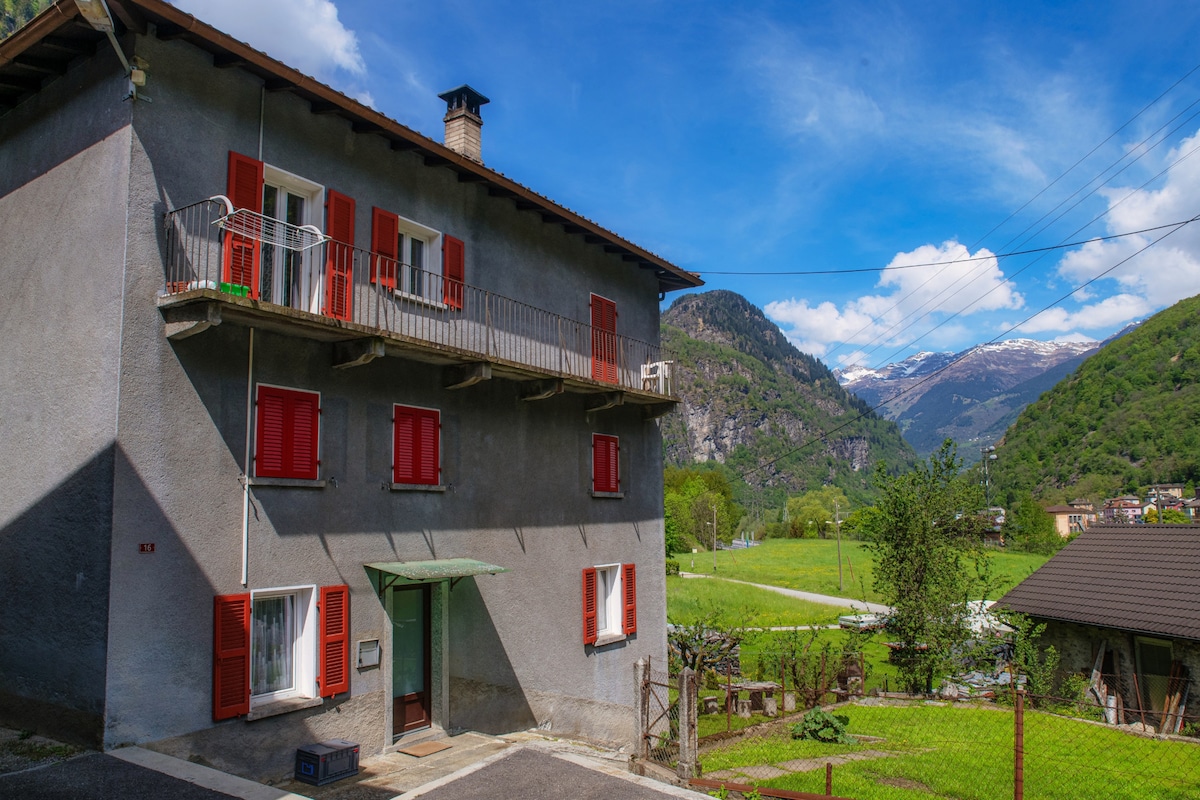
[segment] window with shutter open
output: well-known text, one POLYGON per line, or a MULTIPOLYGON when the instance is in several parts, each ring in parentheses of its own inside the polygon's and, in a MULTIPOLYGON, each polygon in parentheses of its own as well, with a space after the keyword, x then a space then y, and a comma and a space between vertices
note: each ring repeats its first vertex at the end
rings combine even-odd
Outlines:
POLYGON ((325 315, 335 318, 348 321, 352 318, 355 200, 331 189, 326 192, 326 233, 332 238, 327 244, 325 299, 325 315))
POLYGON ((595 568, 585 568, 582 573, 583 640, 584 645, 594 644, 598 638, 597 617, 597 574, 595 568))
POLYGON ((622 590, 622 629, 625 634, 631 634, 637 632, 636 591, 636 569, 633 563, 622 564, 621 574, 622 590))
POLYGON ((250 593, 214 597, 213 694, 213 719, 218 720, 230 718, 249 713, 250 705, 250 593))
POLYGON ((465 262, 465 245, 460 239, 447 235, 443 235, 443 300, 446 305, 455 309, 462 309, 464 296, 465 262))
POLYGON ((370 281, 388 289, 396 289, 399 253, 399 217, 395 214, 376 207, 372 209, 372 249, 370 281))
POLYGON ((327 697, 349 691, 350 683, 349 590, 347 585, 321 587, 319 611, 321 621, 319 650, 320 670, 320 697, 327 697))
MULTIPOLYGON (((223 282, 249 287, 248 296, 257 300, 259 293, 260 249, 257 241, 247 236, 226 232, 223 260, 223 282)), ((264 174, 264 163, 230 150, 228 162, 227 195, 235 209, 245 209, 257 213, 262 213, 264 174)))
POLYGON ((616 338, 617 312, 615 302, 594 294, 590 298, 592 338, 592 379, 608 383, 618 383, 617 336, 616 338))

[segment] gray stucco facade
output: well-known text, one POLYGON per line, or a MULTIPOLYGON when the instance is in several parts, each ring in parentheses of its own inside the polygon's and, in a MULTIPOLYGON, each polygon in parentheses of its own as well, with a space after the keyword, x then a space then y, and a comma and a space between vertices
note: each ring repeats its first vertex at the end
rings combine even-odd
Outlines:
POLYGON ((233 316, 192 336, 167 338, 164 213, 224 192, 230 150, 355 199, 355 245, 369 249, 373 207, 386 208, 465 243, 465 283, 570 319, 586 321, 593 292, 617 304, 620 335, 656 344, 661 270, 643 269, 592 236, 584 236, 429 158, 428 151, 403 149, 290 91, 266 91, 268 79, 247 69, 215 67, 213 54, 187 40, 157 35, 174 11, 160 3, 123 3, 152 19, 143 32, 124 31, 123 48, 148 63, 150 103, 122 101, 128 83, 106 41, 0 117, 0 271, 7 287, 0 308, 1 449, 7 478, 0 492, 0 581, 6 588, 0 626, 0 717, 7 722, 113 747, 133 742, 262 779, 289 774, 297 745, 346 738, 375 753, 394 745, 391 644, 394 622, 366 564, 469 557, 508 571, 431 583, 430 611, 431 730, 469 728, 500 733, 534 726, 611 743, 630 743, 634 734, 634 662, 666 659, 661 439, 647 402, 594 402, 604 389, 581 380, 540 400, 526 400, 528 381, 556 378, 552 371, 506 372, 458 389, 446 376, 461 365, 434 348, 388 343, 384 356, 348 369, 334 366, 344 330, 317 336, 265 303, 250 304, 265 327, 233 316), (349 691, 214 722, 214 598, 273 588, 349 586, 349 691), (259 384, 319 393, 319 482, 244 487, 245 454, 258 417, 246 405, 259 384), (581 573, 590 566, 635 563, 637 631, 596 647, 581 641, 581 573), (392 485, 393 409, 395 404, 440 412, 440 491, 412 491, 392 485), (621 494, 593 496, 592 434, 618 437, 621 494), (357 643, 377 639, 382 647, 380 666, 356 667, 357 643))

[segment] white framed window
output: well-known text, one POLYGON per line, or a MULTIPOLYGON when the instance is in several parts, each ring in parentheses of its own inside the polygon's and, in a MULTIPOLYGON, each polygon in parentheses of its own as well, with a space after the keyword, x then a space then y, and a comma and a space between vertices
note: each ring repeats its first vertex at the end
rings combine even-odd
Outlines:
POLYGON ((250 700, 251 707, 293 698, 312 698, 317 696, 316 654, 318 637, 315 586, 303 586, 251 591, 250 660, 250 700))
POLYGON ((441 245, 441 233, 404 217, 398 217, 398 232, 397 251, 400 264, 398 278, 397 293, 439 305, 443 304, 443 292, 441 245))
MULTIPOLYGON (((318 248, 296 251, 264 242, 262 246, 259 297, 269 302, 319 313, 320 308, 321 270, 317 268, 318 248)), ((298 175, 263 164, 262 211, 264 216, 298 226, 309 225, 321 227, 324 187, 298 175)))
POLYGON ((637 631, 636 584, 636 572, 634 563, 592 566, 583 570, 583 643, 598 646, 620 640, 637 631))

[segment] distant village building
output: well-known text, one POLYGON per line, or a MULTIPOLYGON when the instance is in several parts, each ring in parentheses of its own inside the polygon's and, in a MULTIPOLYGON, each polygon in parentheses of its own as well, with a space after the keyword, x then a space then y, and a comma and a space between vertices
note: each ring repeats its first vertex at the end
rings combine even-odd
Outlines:
POLYGON ((1111 498, 1105 501, 1101 514, 1104 522, 1108 523, 1135 522, 1140 521, 1143 511, 1143 502, 1135 495, 1127 495, 1121 497, 1111 498))
POLYGON ((1064 538, 1084 531, 1096 521, 1096 514, 1091 503, 1081 499, 1076 499, 1065 505, 1057 505, 1046 508, 1045 512, 1054 517, 1057 534, 1064 538))

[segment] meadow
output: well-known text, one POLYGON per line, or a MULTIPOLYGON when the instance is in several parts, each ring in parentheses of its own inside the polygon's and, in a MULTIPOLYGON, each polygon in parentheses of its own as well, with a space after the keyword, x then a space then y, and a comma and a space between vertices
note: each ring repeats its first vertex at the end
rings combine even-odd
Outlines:
MULTIPOLYGON (((872 602, 883 602, 873 585, 873 557, 863 542, 844 539, 841 544, 843 576, 843 588, 839 591, 837 545, 834 539, 769 539, 752 548, 716 551, 716 574, 721 577, 872 602)), ((987 599, 997 599, 1043 564, 1049 556, 992 549, 986 551, 991 565, 993 588, 987 599)), ((673 556, 683 571, 714 575, 713 553, 709 550, 696 553, 684 553, 673 556)), ((969 562, 964 568, 972 568, 969 562)))

